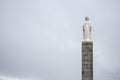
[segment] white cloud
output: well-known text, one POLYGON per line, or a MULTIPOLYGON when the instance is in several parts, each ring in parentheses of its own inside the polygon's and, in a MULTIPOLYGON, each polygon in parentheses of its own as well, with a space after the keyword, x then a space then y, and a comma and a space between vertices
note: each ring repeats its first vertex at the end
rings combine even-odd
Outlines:
POLYGON ((8 76, 4 76, 0 75, 0 80, 32 80, 30 79, 26 79, 13 77, 8 76))

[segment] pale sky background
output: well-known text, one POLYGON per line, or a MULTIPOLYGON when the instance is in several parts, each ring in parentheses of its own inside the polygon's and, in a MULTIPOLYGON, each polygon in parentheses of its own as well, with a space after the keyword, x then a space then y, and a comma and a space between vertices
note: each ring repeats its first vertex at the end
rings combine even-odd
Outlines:
POLYGON ((82 28, 84 21, 84 16, 89 16, 92 27, 92 38, 94 46, 94 80, 120 80, 120 0, 0 0, 0 80, 81 80, 81 52, 82 32, 82 28))

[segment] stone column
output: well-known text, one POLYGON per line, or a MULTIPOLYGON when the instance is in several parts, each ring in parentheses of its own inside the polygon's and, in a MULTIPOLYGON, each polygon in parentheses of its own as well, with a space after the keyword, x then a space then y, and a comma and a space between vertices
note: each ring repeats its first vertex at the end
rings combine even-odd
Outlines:
POLYGON ((82 80, 93 80, 93 43, 91 42, 83 41, 82 44, 82 80))

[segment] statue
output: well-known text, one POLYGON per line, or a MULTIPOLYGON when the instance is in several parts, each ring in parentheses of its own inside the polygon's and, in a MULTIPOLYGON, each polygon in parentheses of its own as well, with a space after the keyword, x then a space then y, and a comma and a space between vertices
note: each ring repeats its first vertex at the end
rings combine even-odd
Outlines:
POLYGON ((91 26, 89 21, 89 17, 85 17, 85 22, 83 26, 83 40, 86 41, 91 41, 91 26))

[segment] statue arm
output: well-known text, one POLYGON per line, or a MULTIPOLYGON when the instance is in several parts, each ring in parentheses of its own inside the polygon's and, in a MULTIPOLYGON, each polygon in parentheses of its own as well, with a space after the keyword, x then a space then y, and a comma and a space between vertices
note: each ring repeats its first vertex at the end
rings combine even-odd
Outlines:
POLYGON ((90 25, 90 33, 92 31, 92 27, 90 25))
POLYGON ((85 26, 83 24, 83 40, 85 40, 85 26))
POLYGON ((85 31, 84 25, 83 27, 83 31, 85 31))

